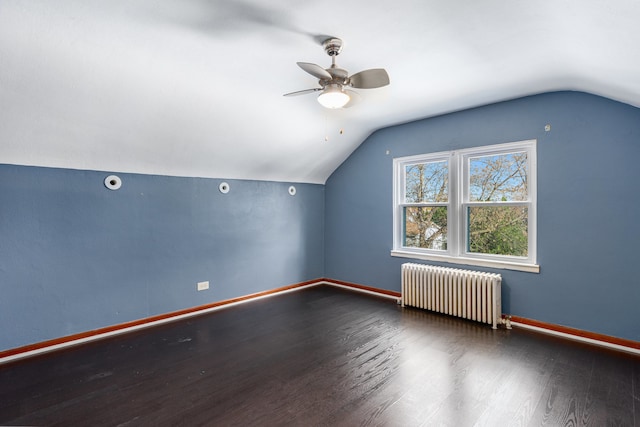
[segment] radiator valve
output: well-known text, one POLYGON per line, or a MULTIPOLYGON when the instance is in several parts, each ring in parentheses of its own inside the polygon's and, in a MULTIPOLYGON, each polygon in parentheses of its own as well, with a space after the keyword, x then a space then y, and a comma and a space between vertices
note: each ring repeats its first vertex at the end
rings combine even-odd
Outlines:
POLYGON ((503 315, 501 319, 501 324, 505 325, 506 329, 512 329, 511 322, 511 316, 509 315, 503 315))

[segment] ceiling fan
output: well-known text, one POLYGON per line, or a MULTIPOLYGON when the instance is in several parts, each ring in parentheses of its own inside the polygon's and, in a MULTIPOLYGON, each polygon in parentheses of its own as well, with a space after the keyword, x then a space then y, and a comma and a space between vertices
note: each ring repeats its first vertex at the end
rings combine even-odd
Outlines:
POLYGON ((333 109, 350 107, 358 97, 358 93, 347 88, 369 89, 383 87, 390 83, 389 77, 386 71, 381 68, 365 70, 349 76, 348 72, 336 65, 336 57, 340 54, 343 44, 342 40, 338 38, 328 38, 322 44, 326 53, 333 59, 330 68, 325 69, 313 63, 297 62, 298 66, 308 73, 318 78, 320 87, 287 93, 283 96, 296 96, 310 93, 321 92, 318 97, 319 103, 327 108, 333 109))

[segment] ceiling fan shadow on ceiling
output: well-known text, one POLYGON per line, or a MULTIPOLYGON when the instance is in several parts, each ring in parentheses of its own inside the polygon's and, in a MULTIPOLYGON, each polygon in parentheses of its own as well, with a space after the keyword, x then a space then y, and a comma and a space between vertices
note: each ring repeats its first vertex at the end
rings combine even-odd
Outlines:
POLYGON ((336 66, 336 57, 340 54, 343 44, 342 40, 338 38, 328 38, 322 43, 325 51, 332 59, 331 67, 326 69, 313 63, 297 62, 298 66, 311 75, 318 78, 320 87, 287 93, 283 96, 296 96, 310 93, 321 92, 318 97, 319 103, 327 109, 348 108, 356 104, 360 98, 358 93, 348 88, 365 89, 379 88, 390 84, 388 73, 382 68, 364 70, 350 76, 347 71, 336 66))

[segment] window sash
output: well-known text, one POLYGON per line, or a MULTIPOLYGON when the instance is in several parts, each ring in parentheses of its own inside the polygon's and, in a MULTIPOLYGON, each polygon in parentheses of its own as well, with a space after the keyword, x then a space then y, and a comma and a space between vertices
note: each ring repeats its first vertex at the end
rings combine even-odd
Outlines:
MULTIPOLYGON (((529 175, 529 150, 516 149, 499 152, 492 151, 488 153, 462 155, 462 161, 464 173, 464 181, 462 182, 464 186, 464 202, 492 202, 490 203, 500 202, 500 200, 471 200, 472 186, 472 167, 471 163, 476 160, 497 157, 505 157, 510 155, 525 154, 527 158, 525 166, 526 179, 529 175)), ((530 199, 528 185, 525 184, 527 188, 526 198, 524 198, 505 200, 508 201, 516 202, 529 201, 530 199)))
POLYGON ((529 233, 531 221, 530 216, 531 208, 531 204, 526 202, 490 202, 485 202, 483 203, 466 203, 462 205, 461 212, 463 212, 464 222, 464 239, 461 243, 465 257, 477 257, 497 259, 510 259, 527 260, 529 257, 531 245, 531 239, 529 233), (474 252, 470 250, 472 226, 469 222, 470 217, 469 212, 469 208, 493 208, 496 207, 522 207, 527 209, 527 224, 526 228, 527 236, 527 256, 508 254, 494 254, 482 252, 474 252))
MULTIPOLYGON (((402 237, 402 247, 407 248, 415 248, 421 250, 426 250, 435 251, 439 253, 447 253, 449 231, 449 216, 448 207, 443 205, 431 206, 423 206, 405 206, 402 210, 402 228, 403 232, 402 237), (428 222, 422 222, 418 221, 412 222, 414 231, 419 231, 415 234, 410 234, 407 226, 409 223, 407 220, 409 216, 407 210, 413 208, 435 208, 426 214, 431 214, 430 218, 425 218, 428 222), (446 209, 446 218, 443 225, 438 223, 438 219, 433 216, 437 214, 437 209, 446 209), (407 244, 410 235, 414 241, 417 239, 417 243, 430 244, 437 247, 425 247, 407 244), (442 237, 439 233, 443 228, 448 232, 442 237), (426 224, 428 228, 424 228, 426 224)), ((421 216, 420 212, 415 212, 415 215, 421 216)))
POLYGON ((451 199, 451 169, 449 159, 448 157, 437 156, 435 157, 426 157, 418 161, 409 161, 402 164, 400 172, 402 176, 402 185, 401 198, 399 202, 407 205, 412 204, 450 203, 451 199), (447 192, 446 190, 447 202, 438 202, 434 200, 430 200, 418 202, 407 202, 407 185, 408 187, 406 168, 423 164, 434 164, 436 163, 445 163, 447 170, 447 192))

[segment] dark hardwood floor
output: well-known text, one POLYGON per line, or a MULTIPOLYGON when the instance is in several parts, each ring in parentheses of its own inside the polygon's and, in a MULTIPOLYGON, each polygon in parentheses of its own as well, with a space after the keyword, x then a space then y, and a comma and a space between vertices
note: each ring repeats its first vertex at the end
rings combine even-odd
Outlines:
POLYGON ((0 366, 0 425, 127 426, 227 425, 358 426, 640 426, 640 358, 522 330, 492 330, 489 326, 396 305, 394 301, 326 286, 319 286, 223 309, 216 312, 0 366))

